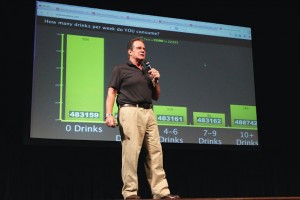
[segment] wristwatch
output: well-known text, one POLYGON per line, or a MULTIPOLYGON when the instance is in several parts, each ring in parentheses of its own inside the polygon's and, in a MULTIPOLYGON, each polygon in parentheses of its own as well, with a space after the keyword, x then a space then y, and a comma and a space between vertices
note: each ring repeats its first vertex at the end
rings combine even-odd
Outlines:
POLYGON ((110 117, 108 116, 112 116, 114 115, 110 113, 106 113, 105 118, 110 117))

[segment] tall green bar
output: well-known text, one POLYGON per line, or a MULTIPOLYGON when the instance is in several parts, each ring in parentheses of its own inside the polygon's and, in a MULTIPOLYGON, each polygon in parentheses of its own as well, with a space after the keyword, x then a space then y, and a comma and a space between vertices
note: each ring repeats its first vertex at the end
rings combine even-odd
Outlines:
POLYGON ((230 105, 231 119, 231 126, 233 127, 244 128, 248 128, 252 129, 257 130, 257 121, 256 106, 244 105, 230 105))
POLYGON ((65 93, 65 121, 88 122, 94 122, 103 120, 104 110, 104 39, 102 38, 73 35, 67 35, 66 50, 65 93))

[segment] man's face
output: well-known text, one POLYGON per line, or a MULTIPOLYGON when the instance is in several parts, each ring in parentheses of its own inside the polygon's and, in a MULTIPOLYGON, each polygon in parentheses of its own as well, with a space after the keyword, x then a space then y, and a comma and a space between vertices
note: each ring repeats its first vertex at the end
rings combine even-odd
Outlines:
POLYGON ((144 43, 139 41, 135 41, 133 44, 133 49, 128 51, 129 55, 134 59, 139 60, 144 60, 146 56, 146 49, 144 43))

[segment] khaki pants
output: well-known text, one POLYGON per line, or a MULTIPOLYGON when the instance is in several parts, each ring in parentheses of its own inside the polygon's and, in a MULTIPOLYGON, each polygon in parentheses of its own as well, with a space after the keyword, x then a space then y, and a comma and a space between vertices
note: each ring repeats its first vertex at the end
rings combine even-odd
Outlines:
POLYGON ((122 107, 119 111, 119 125, 122 142, 121 140, 122 148, 122 171, 121 169, 123 183, 122 192, 124 199, 129 196, 134 195, 138 195, 138 177, 137 172, 139 156, 141 151, 142 145, 145 147, 147 154, 145 163, 146 177, 151 188, 152 194, 154 199, 159 199, 164 196, 170 194, 170 190, 169 190, 165 172, 163 168, 163 157, 162 146, 161 146, 158 128, 154 113, 152 109, 148 109, 133 107, 122 107))

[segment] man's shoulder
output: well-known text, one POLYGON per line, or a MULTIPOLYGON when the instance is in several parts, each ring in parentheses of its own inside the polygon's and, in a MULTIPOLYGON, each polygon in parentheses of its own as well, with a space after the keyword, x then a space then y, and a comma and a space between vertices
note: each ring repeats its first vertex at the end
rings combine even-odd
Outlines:
POLYGON ((129 66, 128 63, 121 63, 119 64, 118 64, 114 67, 128 67, 129 66))
POLYGON ((121 69, 131 67, 132 65, 133 64, 127 62, 125 63, 118 64, 114 67, 117 69, 121 69))

